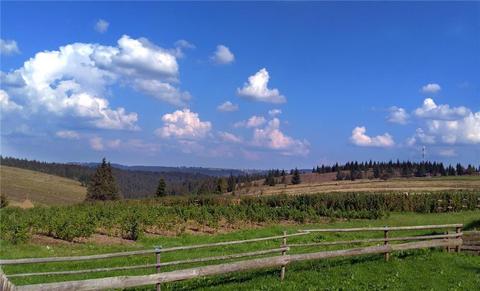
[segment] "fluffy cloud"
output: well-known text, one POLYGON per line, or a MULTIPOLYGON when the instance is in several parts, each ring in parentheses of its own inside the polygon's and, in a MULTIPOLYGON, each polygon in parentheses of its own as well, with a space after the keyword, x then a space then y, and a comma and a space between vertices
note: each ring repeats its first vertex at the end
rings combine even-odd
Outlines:
POLYGON ((272 103, 282 103, 286 102, 285 96, 281 95, 278 89, 269 89, 268 84, 270 77, 268 72, 264 67, 255 74, 249 77, 248 82, 244 84, 243 88, 238 88, 237 93, 238 95, 254 101, 258 101, 272 103))
POLYGON ((223 45, 217 45, 216 51, 214 53, 211 58, 215 63, 220 64, 227 64, 231 63, 235 60, 235 56, 234 55, 230 50, 229 48, 223 45))
POLYGON ((104 96, 109 95, 109 87, 116 83, 130 86, 139 91, 175 105, 184 105, 190 98, 190 94, 179 90, 176 86, 178 82, 178 66, 175 51, 161 48, 151 43, 146 39, 133 39, 124 34, 118 41, 118 45, 113 47, 86 43, 76 43, 63 46, 57 50, 40 52, 24 63, 23 67, 13 72, 1 74, 2 84, 14 100, 22 100, 23 107, 31 115, 38 112, 59 117, 76 117, 96 128, 136 130, 138 117, 136 113, 128 113, 122 106, 115 109, 110 107, 109 102, 104 96))
POLYGON ((422 93, 427 94, 433 94, 438 93, 441 89, 440 85, 436 83, 430 83, 423 86, 422 85, 421 91, 422 93))
POLYGON ((96 31, 100 33, 104 33, 108 30, 109 26, 109 22, 103 19, 99 19, 96 23, 94 28, 95 28, 96 31))
POLYGON ((389 108, 389 115, 387 120, 390 122, 399 124, 403 124, 402 125, 407 123, 409 116, 409 115, 404 108, 400 108, 395 106, 389 108))
POLYGON ((279 151, 285 155, 301 155, 303 156, 309 154, 309 144, 306 140, 300 141, 286 135, 280 130, 280 121, 278 118, 274 118, 269 121, 265 128, 255 128, 253 135, 253 145, 261 147, 265 147, 271 149, 279 151))
POLYGON ((98 137, 92 137, 89 142, 92 149, 97 151, 101 151, 104 150, 104 146, 103 143, 102 138, 98 137))
POLYGON ((414 111, 415 115, 425 122, 422 128, 417 129, 416 134, 408 140, 407 144, 412 145, 418 142, 434 144, 439 142, 446 144, 480 144, 480 112, 474 113, 468 108, 462 106, 458 107, 451 107, 447 104, 437 105, 432 99, 428 98, 423 101, 423 106, 414 111))
POLYGON ((19 54, 20 52, 20 51, 15 40, 5 40, 0 38, 0 54, 3 55, 8 55, 19 54))
POLYGON ((19 110, 23 109, 21 108, 23 107, 14 102, 10 99, 8 93, 1 89, 0 90, 0 107, 1 111, 6 112, 10 112, 19 110))
POLYGON ((233 102, 227 101, 217 107, 217 110, 223 112, 230 112, 237 111, 239 108, 240 107, 236 104, 231 103, 233 102))
POLYGON ((274 117, 280 115, 282 112, 282 110, 278 109, 271 109, 273 110, 269 110, 268 113, 271 117, 274 117))
POLYGON ((120 147, 121 145, 121 141, 120 139, 116 139, 104 140, 103 138, 99 137, 94 137, 89 140, 90 146, 93 150, 98 151, 102 151, 106 149, 116 149, 120 147))
POLYGON ((355 127, 352 132, 350 139, 352 143, 358 146, 373 147, 391 147, 395 145, 394 141, 391 135, 387 133, 380 135, 372 137, 366 135, 366 128, 362 126, 360 127, 355 127))
POLYGON ((207 121, 201 121, 199 117, 198 118, 198 113, 192 112, 188 109, 184 109, 182 110, 178 110, 174 112, 169 114, 165 114, 162 118, 164 125, 162 128, 158 128, 155 132, 158 136, 165 138, 172 137, 180 139, 199 139, 204 137, 210 132, 211 128, 211 123, 207 121))
POLYGON ((262 116, 251 116, 248 120, 240 121, 234 124, 234 127, 241 127, 254 128, 258 127, 262 125, 266 122, 266 119, 262 116))
POLYGON ((61 131, 57 131, 55 135, 60 138, 67 139, 72 139, 77 140, 81 137, 80 136, 76 131, 68 130, 59 130, 61 131))
POLYGON ((221 140, 226 142, 235 143, 241 143, 243 142, 242 138, 235 135, 231 133, 227 132, 219 132, 218 134, 221 140))
POLYGON ((462 106, 450 108, 449 104, 441 105, 437 105, 432 98, 426 98, 423 103, 422 107, 416 109, 414 112, 416 116, 422 118, 426 119, 441 120, 455 120, 461 118, 470 114, 472 112, 467 108, 462 106))
POLYGON ((447 149, 440 149, 438 152, 439 155, 445 157, 456 157, 458 155, 455 149, 449 148, 445 148, 447 149))

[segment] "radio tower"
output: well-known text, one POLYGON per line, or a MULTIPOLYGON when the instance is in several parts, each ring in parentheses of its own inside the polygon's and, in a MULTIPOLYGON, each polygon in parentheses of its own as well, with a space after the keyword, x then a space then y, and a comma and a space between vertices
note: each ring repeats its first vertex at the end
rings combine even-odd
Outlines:
POLYGON ((426 147, 424 146, 422 146, 422 161, 425 162, 426 147))

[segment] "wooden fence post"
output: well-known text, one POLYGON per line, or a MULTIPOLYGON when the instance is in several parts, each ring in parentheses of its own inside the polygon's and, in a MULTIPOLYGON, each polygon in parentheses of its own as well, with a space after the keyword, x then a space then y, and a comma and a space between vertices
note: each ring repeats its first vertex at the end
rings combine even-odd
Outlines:
MULTIPOLYGON (((388 245, 388 226, 385 226, 384 235, 384 245, 388 245)), ((385 261, 389 261, 389 252, 385 252, 384 255, 384 257, 385 261)))
MULTIPOLYGON (((461 233, 462 228, 460 227, 456 227, 456 232, 457 234, 456 239, 460 239, 461 237, 460 233, 461 233)), ((459 253, 461 249, 461 246, 459 245, 457 245, 455 249, 457 253, 459 253)))
MULTIPOLYGON (((155 246, 156 263, 156 269, 157 273, 160 273, 161 269, 160 265, 161 261, 161 246, 157 246, 156 248, 155 246)), ((161 291, 161 284, 159 283, 156 284, 156 289, 157 291, 161 291)))
MULTIPOLYGON (((285 230, 283 233, 283 237, 281 246, 282 248, 286 248, 287 246, 287 236, 286 238, 287 233, 285 230)), ((280 277, 281 281, 283 281, 285 276, 286 267, 284 264, 281 268, 281 272, 280 277)), ((284 256, 286 255, 286 250, 284 249, 281 254, 284 256)))
MULTIPOLYGON (((449 247, 447 246, 443 249, 447 252, 449 252, 449 247)), ((444 234, 447 235, 450 233, 448 231, 444 231, 444 234)), ((444 238, 448 241, 449 238, 448 237, 444 238)))

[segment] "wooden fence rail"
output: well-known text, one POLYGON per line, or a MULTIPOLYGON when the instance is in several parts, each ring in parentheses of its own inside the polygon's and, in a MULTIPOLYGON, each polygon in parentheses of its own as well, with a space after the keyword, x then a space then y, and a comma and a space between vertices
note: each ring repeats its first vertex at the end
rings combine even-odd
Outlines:
POLYGON ((94 260, 139 255, 155 254, 156 263, 151 264, 65 271, 20 273, 7 275, 3 274, 0 267, 0 290, 97 290, 109 288, 123 288, 154 284, 159 291, 161 283, 190 279, 201 276, 212 275, 261 268, 280 267, 280 279, 284 280, 286 267, 291 262, 346 256, 383 253, 387 261, 391 251, 438 247, 449 249, 455 248, 459 253, 462 243, 462 224, 444 224, 442 225, 408 226, 396 227, 378 227, 335 229, 309 229, 290 234, 284 232, 283 235, 241 240, 165 248, 157 247, 152 250, 144 250, 105 254, 69 257, 35 258, 0 260, 0 265, 30 264, 90 260, 94 260), (268 240, 280 240, 280 247, 276 248, 249 252, 165 262, 161 261, 160 253, 240 244, 266 241, 268 240), (20 277, 79 274, 99 272, 106 272, 149 268, 156 269, 156 274, 140 276, 122 276, 98 279, 18 286, 14 286, 7 278, 20 277), (385 233, 383 238, 362 239, 339 241, 302 243, 287 243, 287 238, 307 235, 320 232, 362 232, 364 231, 377 231, 385 233), (321 246, 342 245, 366 243, 377 243, 384 243, 380 245, 341 250, 296 254, 286 254, 290 249, 298 247, 303 248, 321 246), (251 259, 247 260, 166 272, 161 272, 161 267, 185 264, 216 261, 229 260, 240 258, 264 256, 264 255, 276 253, 280 256, 275 256, 251 259), (447 229, 454 228, 456 232, 440 234, 396 237, 392 237, 387 234, 391 231, 422 230, 433 229, 447 229), (389 243, 396 241, 406 241, 406 243, 396 244, 389 243))
POLYGON ((384 245, 361 248, 331 251, 326 251, 313 253, 293 255, 284 255, 272 257, 255 259, 230 263, 186 269, 148 275, 136 276, 124 276, 85 280, 20 286, 16 287, 16 291, 47 291, 82 290, 98 290, 112 288, 125 288, 178 281, 183 280, 206 276, 224 274, 235 272, 252 270, 262 268, 268 268, 285 266, 293 262, 323 259, 337 257, 343 257, 390 252, 400 250, 406 250, 437 247, 455 247, 462 244, 462 239, 454 239, 450 240, 433 240, 393 245, 384 245))

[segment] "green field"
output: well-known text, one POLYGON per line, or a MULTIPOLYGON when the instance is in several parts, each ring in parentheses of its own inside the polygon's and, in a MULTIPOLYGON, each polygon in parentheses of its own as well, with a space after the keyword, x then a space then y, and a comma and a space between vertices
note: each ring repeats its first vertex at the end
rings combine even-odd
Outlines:
POLYGON ((26 200, 30 201, 35 205, 63 205, 79 203, 85 199, 86 192, 86 188, 81 186, 79 182, 69 179, 34 171, 11 167, 0 166, 0 192, 8 198, 12 205, 22 207, 22 203, 26 200))
MULTIPOLYGON (((381 255, 298 263, 288 266, 286 280, 281 284, 278 279, 279 270, 268 269, 168 284, 164 284, 164 289, 176 289, 196 290, 207 289, 228 290, 236 289, 249 290, 296 289, 300 288, 330 290, 373 290, 392 289, 415 290, 426 288, 430 290, 474 290, 480 283, 480 257, 463 254, 446 253, 439 251, 410 251, 395 254, 390 262, 383 262, 381 255)), ((414 225, 452 223, 462 223, 467 224, 480 219, 480 211, 464 211, 466 212, 434 214, 393 213, 388 217, 376 220, 336 220, 319 224, 301 225, 296 224, 278 225, 214 235, 196 235, 186 234, 171 237, 159 236, 146 236, 141 238, 134 244, 123 245, 117 244, 101 245, 93 243, 61 243, 57 244, 33 243, 14 245, 2 241, 0 247, 0 257, 7 258, 83 255, 138 249, 148 249, 160 244, 164 247, 261 237, 280 234, 284 229, 291 233, 303 228, 326 227, 349 227, 414 225)), ((4 271, 8 273, 82 269, 150 263, 155 262, 152 255, 86 262, 41 264, 32 266, 5 266, 4 271)), ((249 251, 277 247, 280 242, 262 242, 242 245, 165 254, 161 257, 165 261, 249 251)), ((79 275, 18 278, 11 278, 15 284, 26 284, 122 275, 154 274, 154 270, 137 270, 79 275)), ((372 237, 381 237, 381 233, 327 234, 293 238, 289 242, 323 241, 372 237)), ((290 253, 337 249, 339 247, 293 249, 290 253)), ((163 271, 202 265, 199 263, 186 266, 164 267, 163 271)), ((395 233, 391 236, 425 233, 431 232, 409 232, 395 233)))

